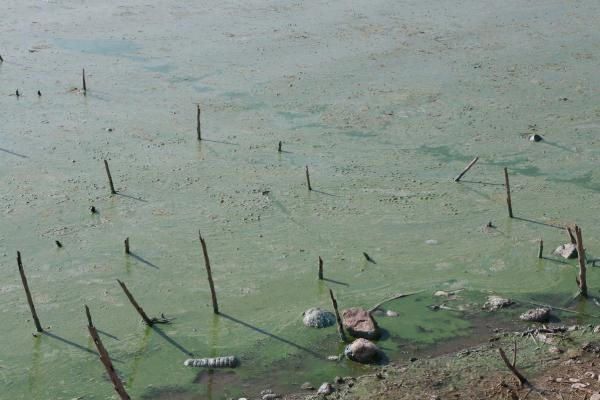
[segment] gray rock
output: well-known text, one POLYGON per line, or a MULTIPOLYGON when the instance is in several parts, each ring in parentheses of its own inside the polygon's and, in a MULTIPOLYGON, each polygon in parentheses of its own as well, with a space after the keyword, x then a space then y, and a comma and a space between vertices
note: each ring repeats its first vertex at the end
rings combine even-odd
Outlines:
POLYGON ((262 396, 262 400, 273 400, 281 398, 279 397, 281 396, 273 393, 267 393, 262 396))
POLYGON ((488 296, 486 303, 484 303, 483 308, 488 310, 490 311, 494 311, 501 308, 507 307, 515 303, 511 300, 507 298, 503 298, 499 296, 488 296))
POLYGON ((321 328, 331 326, 336 323, 335 315, 328 311, 323 310, 319 308, 310 308, 302 314, 304 315, 303 320, 304 325, 312 327, 321 328))
POLYGON ((544 139, 538 134, 534 134, 529 136, 529 141, 534 142, 538 142, 544 139))
POLYGON ((334 390, 334 388, 330 384, 326 382, 327 383, 323 383, 319 388, 317 392, 317 394, 323 395, 327 395, 331 394, 334 390))
POLYGON ((578 256, 577 248, 575 244, 571 243, 567 243, 558 247, 553 253, 554 254, 562 257, 566 259, 570 259, 577 258, 578 256))
POLYGON ((355 308, 346 309, 342 313, 343 324, 349 334, 357 338, 374 339, 378 339, 380 335, 379 330, 375 322, 367 310, 355 307, 355 308))
POLYGON ((368 340, 363 338, 359 338, 354 341, 350 344, 346 346, 344 353, 350 359, 362 363, 369 363, 375 361, 379 359, 381 355, 379 348, 375 344, 368 340))
POLYGON ((398 317, 399 315, 396 311, 388 310, 386 310, 385 315, 387 317, 398 317))
POLYGON ((315 390, 315 387, 309 382, 305 382, 299 387, 304 390, 315 390))
POLYGON ((531 309, 520 315, 520 319, 522 320, 536 322, 548 322, 551 312, 551 308, 547 307, 543 307, 541 308, 531 309))

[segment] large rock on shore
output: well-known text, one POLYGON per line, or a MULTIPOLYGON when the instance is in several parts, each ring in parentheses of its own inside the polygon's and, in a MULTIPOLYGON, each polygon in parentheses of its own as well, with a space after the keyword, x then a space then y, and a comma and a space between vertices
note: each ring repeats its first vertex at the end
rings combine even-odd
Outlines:
POLYGON ((327 327, 335 324, 336 320, 334 314, 328 311, 323 310, 319 308, 311 308, 304 312, 303 323, 307 326, 319 328, 327 327))
POLYGON ((350 344, 346 346, 344 353, 346 357, 354 361, 362 363, 370 363, 376 361, 380 358, 381 354, 380 350, 375 344, 368 340, 363 338, 359 338, 350 344))
POLYGON ((367 310, 360 308, 351 308, 343 311, 342 314, 342 318, 344 327, 348 332, 351 335, 355 337, 369 339, 378 339, 380 335, 377 325, 367 310))
POLYGON ((536 322, 548 322, 550 318, 551 313, 551 309, 548 307, 543 307, 541 308, 531 309, 520 315, 520 319, 522 320, 536 322))

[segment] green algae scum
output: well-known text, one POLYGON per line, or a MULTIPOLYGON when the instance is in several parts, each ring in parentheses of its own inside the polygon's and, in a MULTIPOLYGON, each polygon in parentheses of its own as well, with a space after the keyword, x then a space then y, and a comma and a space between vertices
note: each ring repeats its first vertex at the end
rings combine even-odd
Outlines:
POLYGON ((596 72, 600 55, 600 3, 590 0, 571 2, 548 0, 485 2, 472 0, 432 1, 225 1, 99 2, 4 0, 0 28, 0 205, 0 399, 96 399, 117 398, 88 333, 83 304, 89 305, 98 332, 130 396, 135 399, 215 399, 257 395, 262 389, 297 390, 305 380, 317 385, 336 376, 366 373, 370 368, 347 360, 331 361, 326 358, 343 352, 335 326, 319 329, 302 326, 302 312, 312 307, 331 309, 329 289, 333 289, 340 308, 369 307, 395 294, 423 290, 420 294, 384 304, 399 317, 375 316, 384 334, 377 344, 393 362, 445 351, 457 345, 483 341, 493 326, 524 326, 517 318, 531 301, 576 310, 578 314, 555 310, 557 320, 597 323, 600 276, 588 263, 589 299, 574 298, 577 260, 563 260, 550 252, 568 239, 563 226, 572 222, 581 226, 588 262, 599 253, 600 75, 596 72), (236 355, 242 364, 236 369, 214 371, 184 367, 184 359, 236 355), (15 259, 19 250, 44 333, 34 338, 35 329, 15 259), (170 324, 145 326, 116 281, 120 279, 150 317, 174 318, 170 324), (509 296, 518 302, 516 308, 486 314, 479 309, 489 294, 509 296), (213 313, 198 229, 206 240, 220 312, 213 313), (503 170, 509 172, 514 219, 507 216, 503 170), (480 160, 458 183, 453 180, 476 155, 480 160), (433 296, 433 292, 459 290, 454 301, 433 296), (108 162, 117 194, 111 194, 103 160, 108 162), (317 278, 319 255, 324 261, 323 281, 317 278), (197 130, 198 103, 201 108, 201 142, 197 130), (539 239, 545 243, 544 258, 537 257, 539 239), (312 191, 306 188, 305 165, 309 168, 312 191), (542 135, 542 142, 528 141, 531 134, 542 135), (130 255, 122 246, 129 237, 130 255))

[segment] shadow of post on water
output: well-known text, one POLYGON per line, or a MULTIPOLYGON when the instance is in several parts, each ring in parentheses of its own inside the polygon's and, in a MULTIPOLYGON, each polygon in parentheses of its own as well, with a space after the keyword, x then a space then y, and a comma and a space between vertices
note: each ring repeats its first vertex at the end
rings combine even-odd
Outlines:
POLYGON ((130 256, 136 260, 148 266, 152 267, 156 269, 160 269, 158 266, 140 256, 130 251, 129 256, 130 256))

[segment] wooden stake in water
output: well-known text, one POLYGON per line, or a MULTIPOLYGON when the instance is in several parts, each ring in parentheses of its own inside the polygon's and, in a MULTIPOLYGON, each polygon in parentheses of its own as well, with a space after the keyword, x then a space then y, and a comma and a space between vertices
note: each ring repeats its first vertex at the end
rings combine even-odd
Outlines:
POLYGON ((210 262, 208 255, 205 241, 201 235, 201 232, 199 232, 199 237, 204 257, 206 270, 207 272, 208 280, 211 292, 212 301, 213 309, 214 314, 219 314, 217 299, 214 284, 212 277, 210 262))
POLYGON ((89 310, 86 305, 86 311, 88 314, 88 330, 95 344, 97 349, 100 356, 100 359, 106 370, 110 378, 114 388, 122 400, 132 400, 128 394, 125 389, 121 380, 117 374, 111 361, 109 355, 102 342, 99 336, 95 327, 91 323, 91 315, 89 315, 89 310))
POLYGON ((307 165, 305 168, 307 184, 309 192, 310 191, 312 191, 311 183, 310 181, 310 177, 308 167, 307 165))
POLYGON ((336 317, 338 331, 340 338, 343 342, 347 341, 343 327, 343 324, 341 318, 339 314, 337 302, 334 296, 332 289, 329 289, 330 296, 335 313, 336 317))
POLYGON ((114 188, 113 182, 109 167, 107 160, 104 160, 104 163, 106 171, 109 181, 110 188, 111 190, 111 194, 115 194, 117 193, 115 189, 114 188))
POLYGON ((587 297, 587 286, 586 273, 585 254, 585 250, 583 245, 581 229, 575 224, 575 232, 577 244, 578 257, 579 265, 579 275, 577 281, 578 285, 580 289, 580 294, 585 297, 587 297))
POLYGON ((88 323, 88 327, 92 327, 94 326, 93 323, 90 311, 87 305, 84 304, 84 305, 86 316, 88 323))
POLYGON ((34 322, 37 332, 39 333, 43 332, 43 328, 41 326, 39 319, 37 315, 28 284, 24 271, 23 265, 21 259, 21 255, 20 251, 17 251, 17 259, 18 267, 22 282, 26 295, 29 306, 34 322))
POLYGON ((85 73, 85 69, 82 69, 82 77, 83 87, 83 91, 84 95, 86 95, 87 89, 86 84, 85 73))
POLYGON ((504 171, 505 181, 505 185, 507 197, 507 204, 509 216, 511 218, 513 218, 512 204, 511 199, 510 187, 509 183, 509 179, 507 169, 505 166, 504 171))
POLYGON ((539 244, 538 257, 539 259, 543 258, 543 241, 544 240, 540 239, 539 244))
POLYGON ((319 255, 318 260, 319 265, 318 268, 318 276, 319 280, 323 280, 323 261, 321 257, 319 255))
POLYGON ((201 135, 201 112, 200 105, 197 105, 197 138, 199 141, 202 140, 201 135))
POLYGON ((278 152, 282 152, 282 141, 279 141, 278 144, 278 152))
POLYGON ((467 166, 454 180, 455 182, 459 182, 462 177, 473 167, 478 160, 478 157, 475 157, 467 166))
POLYGON ((576 239, 570 227, 568 226, 566 226, 567 233, 569 237, 570 241, 570 243, 575 244, 576 244, 576 239))
POLYGON ((117 281, 125 293, 129 300, 136 310, 140 315, 144 321, 148 326, 152 326, 154 322, 152 319, 150 319, 141 307, 137 302, 126 286, 122 281, 118 280, 117 281))
POLYGON ((124 241, 125 252, 126 254, 130 254, 129 240, 128 236, 124 241))

